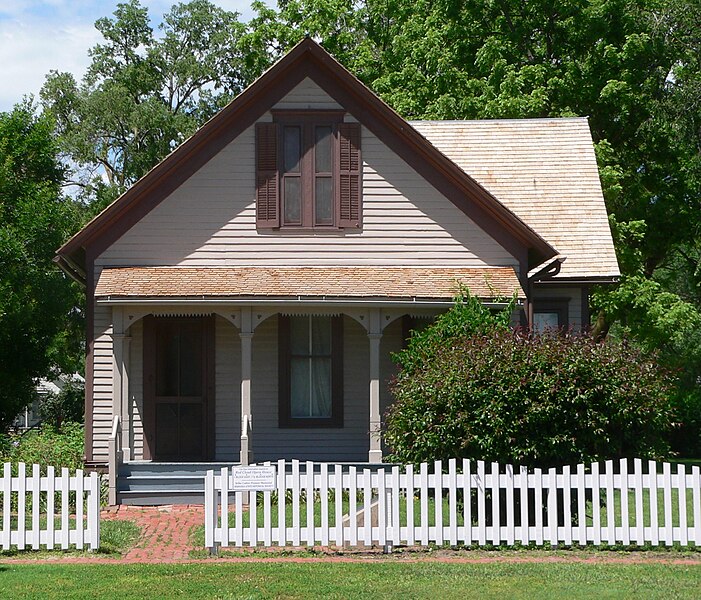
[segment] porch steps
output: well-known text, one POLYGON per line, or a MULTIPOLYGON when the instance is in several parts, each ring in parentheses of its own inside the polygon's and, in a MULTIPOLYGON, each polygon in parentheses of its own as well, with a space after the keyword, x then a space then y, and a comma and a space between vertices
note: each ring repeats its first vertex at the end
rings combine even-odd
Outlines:
POLYGON ((229 462, 186 463, 155 463, 144 461, 132 461, 122 465, 117 482, 118 502, 122 504, 141 505, 190 504, 204 504, 204 479, 207 469, 219 470, 223 467, 229 467, 237 463, 229 462))

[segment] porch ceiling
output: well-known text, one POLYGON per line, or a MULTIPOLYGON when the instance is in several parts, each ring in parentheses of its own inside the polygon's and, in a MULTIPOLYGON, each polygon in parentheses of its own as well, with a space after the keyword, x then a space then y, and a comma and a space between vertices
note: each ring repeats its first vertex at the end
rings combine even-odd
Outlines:
POLYGON ((132 298, 245 300, 278 299, 346 299, 390 300, 411 299, 450 300, 455 296, 460 284, 465 285, 475 297, 491 301, 497 298, 510 298, 515 292, 521 301, 526 297, 514 269, 509 267, 471 268, 365 266, 344 267, 325 266, 321 267, 243 267, 221 268, 189 267, 139 267, 105 268, 100 274, 95 293, 97 300, 111 300, 132 298))

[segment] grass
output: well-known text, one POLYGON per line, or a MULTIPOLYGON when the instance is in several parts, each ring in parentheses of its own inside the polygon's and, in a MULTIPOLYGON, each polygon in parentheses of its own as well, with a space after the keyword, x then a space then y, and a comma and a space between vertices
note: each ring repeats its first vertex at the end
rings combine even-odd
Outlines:
MULTIPOLYGON (((101 521, 100 528, 100 547, 97 552, 102 555, 113 557, 120 556, 133 546, 140 536, 141 530, 133 521, 121 520, 101 521)), ((52 550, 41 549, 36 551, 29 548, 22 550, 18 550, 14 547, 7 551, 0 550, 0 558, 7 557, 47 558, 52 556, 69 554, 89 554, 84 550, 79 550, 74 547, 67 550, 58 549, 52 550)), ((46 518, 44 515, 40 521, 41 528, 45 526, 46 518)), ((75 518, 70 518, 71 527, 75 527, 75 518)), ((57 519, 56 528, 60 528, 60 519, 57 519)))
POLYGON ((176 565, 132 564, 128 565, 12 564, 0 565, 0 596, 13 599, 32 598, 207 598, 392 598, 540 598, 698 598, 701 587, 701 564, 671 564, 507 563, 457 564, 433 562, 376 561, 355 563, 305 562, 212 563, 176 565))

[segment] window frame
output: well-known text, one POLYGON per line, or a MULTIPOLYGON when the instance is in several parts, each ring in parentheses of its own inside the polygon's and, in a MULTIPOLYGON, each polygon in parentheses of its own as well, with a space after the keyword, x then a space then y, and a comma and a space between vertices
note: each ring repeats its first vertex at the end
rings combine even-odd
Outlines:
POLYGON ((343 122, 345 111, 341 110, 272 110, 273 120, 278 126, 278 154, 280 229, 325 230, 337 230, 341 228, 340 223, 339 189, 340 171, 338 162, 339 146, 339 124, 343 122), (317 127, 330 127, 332 132, 331 161, 331 172, 321 176, 332 179, 332 223, 316 224, 316 180, 319 175, 316 172, 316 146, 315 136, 317 127), (301 153, 299 171, 300 186, 300 222, 285 223, 285 179, 290 176, 285 171, 285 150, 284 141, 285 129, 291 127, 300 127, 301 153))
POLYGON ((272 230, 328 232, 332 233, 362 229, 362 128, 359 122, 352 120, 346 121, 344 110, 282 110, 272 109, 272 120, 258 121, 255 126, 255 161, 256 227, 257 231, 272 230), (285 172, 285 130, 290 127, 300 128, 301 157, 299 172, 285 172), (316 172, 317 127, 330 128, 332 136, 323 136, 324 144, 330 142, 329 170, 316 172), (299 182, 293 194, 299 197, 299 208, 295 205, 291 214, 296 219, 285 222, 286 182, 295 179, 299 182), (327 200, 330 195, 331 204, 323 204, 325 219, 317 215, 317 184, 325 180, 332 185, 319 185, 319 190, 327 200))
POLYGON ((278 388, 279 396, 278 407, 279 411, 278 420, 279 428, 343 428, 343 315, 331 315, 331 417, 293 417, 291 402, 291 364, 292 360, 291 343, 291 318, 305 318, 309 319, 315 316, 327 316, 325 315, 280 315, 278 317, 278 388))
POLYGON ((562 331, 566 329, 570 326, 569 319, 569 298, 539 298, 535 300, 533 313, 534 317, 533 329, 535 329, 535 315, 547 313, 557 314, 558 318, 558 324, 557 329, 562 331))

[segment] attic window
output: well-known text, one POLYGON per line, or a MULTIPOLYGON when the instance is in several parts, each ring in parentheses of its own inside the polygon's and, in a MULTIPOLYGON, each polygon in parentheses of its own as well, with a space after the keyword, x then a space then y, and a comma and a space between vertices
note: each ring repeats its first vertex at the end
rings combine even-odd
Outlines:
POLYGON ((342 122, 343 111, 275 111, 273 123, 258 123, 256 127, 256 212, 258 228, 307 228, 328 229, 360 227, 361 207, 360 124, 342 122))

